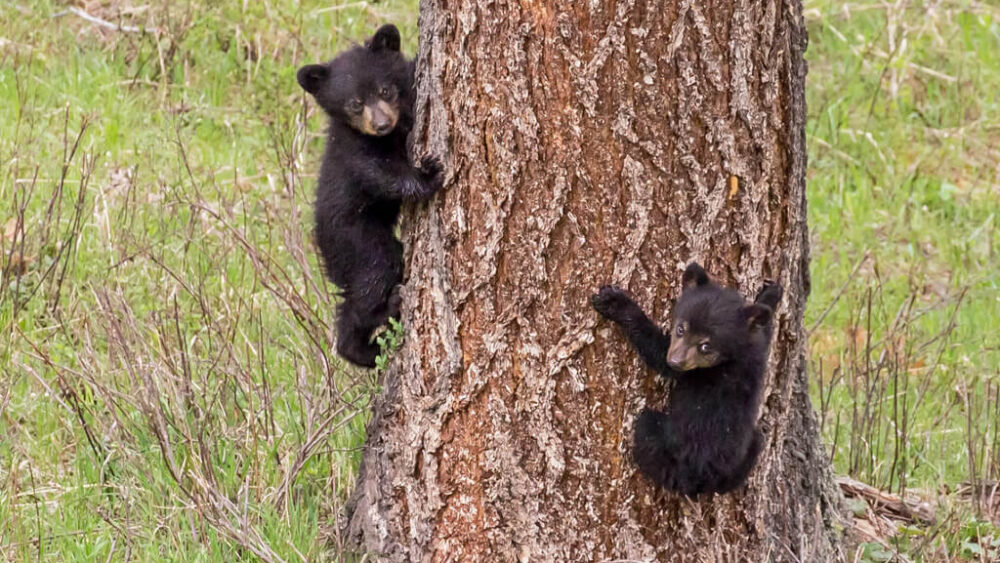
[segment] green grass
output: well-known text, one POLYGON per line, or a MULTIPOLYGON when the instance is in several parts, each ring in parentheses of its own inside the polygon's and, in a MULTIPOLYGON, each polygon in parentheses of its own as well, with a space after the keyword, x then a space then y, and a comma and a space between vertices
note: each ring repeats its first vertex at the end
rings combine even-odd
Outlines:
MULTIPOLYGON (((300 63, 321 61, 386 20, 400 22, 409 52, 415 52, 415 1, 336 5, 317 3, 156 4, 125 18, 125 24, 158 28, 158 33, 121 33, 96 27, 54 2, 0 10, 0 190, 4 287, 0 289, 0 367, 0 559, 90 560, 119 559, 194 561, 260 558, 340 560, 337 546, 325 538, 356 470, 368 402, 376 387, 371 375, 344 367, 328 351, 334 301, 305 237, 311 194, 311 163, 299 159, 320 154, 322 118, 308 119, 294 74, 300 63), (8 262, 26 264, 19 276, 8 262)), ((115 10, 91 14, 118 22, 115 10)))
POLYGON ((984 2, 845 3, 810 0, 805 5, 810 36, 807 135, 810 159, 808 187, 813 289, 807 312, 807 327, 815 327, 810 339, 814 405, 820 410, 836 471, 887 489, 915 488, 941 504, 939 516, 953 518, 948 526, 897 537, 891 547, 870 544, 866 560, 884 560, 898 550, 932 560, 942 559, 943 543, 951 557, 995 559, 998 531, 974 526, 973 507, 934 492, 957 488, 961 482, 1000 477, 1000 392, 1000 350, 994 328, 1000 313, 1000 238, 996 229, 1000 204, 1000 7, 984 2), (978 537, 969 538, 970 525, 978 537))
MULTIPOLYGON (((5 271, 0 299, 0 556, 10 560, 158 560, 329 559, 342 558, 331 527, 356 470, 368 402, 378 385, 371 375, 344 367, 328 351, 334 302, 306 239, 313 170, 320 150, 322 119, 307 116, 293 73, 300 64, 324 59, 387 20, 401 25, 407 53, 415 52, 416 0, 376 3, 157 3, 125 15, 124 24, 146 27, 145 34, 101 29, 50 1, 0 9, 0 263, 5 271)), ((992 329, 1000 315, 1000 239, 1000 8, 980 2, 847 3, 806 0, 809 33, 809 193, 813 288, 808 311, 814 396, 837 471, 885 488, 933 491, 972 479, 997 479, 1000 347, 992 329)), ((976 558, 999 536, 987 516, 956 502, 947 526, 904 533, 890 544, 864 546, 867 560, 947 548, 951 557, 976 558)), ((117 22, 116 10, 105 7, 92 14, 117 22)), ((397 330, 384 338, 390 347, 400 338, 397 330)))
MULTIPOLYGON (((1000 347, 991 329, 1000 315, 997 224, 1000 207, 1000 56, 1000 10, 977 2, 912 3, 898 11, 879 4, 850 4, 807 2, 809 18, 809 216, 813 249, 813 290, 806 324, 812 328, 829 304, 840 297, 811 337, 814 372, 824 374, 827 385, 838 366, 845 384, 833 386, 832 406, 843 411, 852 407, 848 390, 852 378, 874 376, 875 368, 857 365, 867 358, 873 366, 884 353, 883 365, 895 358, 899 369, 883 369, 882 377, 897 371, 898 387, 889 382, 886 397, 917 404, 919 383, 926 381, 927 393, 910 415, 905 457, 917 457, 904 477, 909 483, 926 487, 969 478, 962 388, 967 387, 973 403, 990 400, 984 390, 999 383, 1000 347), (891 328, 901 307, 913 298, 913 313, 891 328), (863 348, 871 337, 870 353, 850 351, 854 341, 863 348), (872 296, 870 328, 868 297, 872 296), (890 59, 879 54, 896 52, 890 59)), ((840 439, 834 460, 841 473, 850 470, 845 441, 840 439)), ((861 472, 874 481, 890 482, 888 467, 861 472)), ((841 416, 840 437, 851 434, 850 421, 841 416)), ((892 459, 892 446, 877 457, 892 459)))

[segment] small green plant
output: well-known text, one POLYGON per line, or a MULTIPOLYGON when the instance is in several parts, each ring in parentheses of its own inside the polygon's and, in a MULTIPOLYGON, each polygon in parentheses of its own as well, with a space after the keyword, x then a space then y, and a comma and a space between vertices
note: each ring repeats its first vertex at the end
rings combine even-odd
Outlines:
POLYGON ((974 560, 993 561, 1000 560, 1000 528, 991 522, 975 518, 972 518, 965 522, 958 533, 958 552, 962 557, 974 560))
POLYGON ((402 323, 396 319, 390 318, 388 327, 376 337, 376 341, 380 349, 380 352, 376 359, 376 373, 380 375, 385 371, 391 358, 402 343, 404 333, 402 323))
POLYGON ((891 561, 897 556, 896 552, 877 542, 866 542, 860 546, 861 548, 859 560, 866 563, 879 563, 891 561))

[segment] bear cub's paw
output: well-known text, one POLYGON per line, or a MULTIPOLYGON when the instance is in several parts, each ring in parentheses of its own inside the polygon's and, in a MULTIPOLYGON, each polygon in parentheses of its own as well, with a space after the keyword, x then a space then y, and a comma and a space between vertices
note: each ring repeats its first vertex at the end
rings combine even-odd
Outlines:
POLYGON ((386 307, 387 307, 387 317, 398 321, 400 318, 402 298, 399 290, 400 286, 396 285, 393 290, 388 299, 386 307))
POLYGON ((430 194, 434 193, 442 187, 444 180, 443 167, 439 159, 433 156, 425 156, 421 159, 419 167, 422 178, 428 185, 431 189, 430 194))
POLYGON ((783 287, 778 283, 771 280, 766 280, 755 298, 755 303, 769 306, 772 310, 776 310, 779 303, 783 295, 783 287))
POLYGON ((609 285, 601 287, 598 293, 592 296, 591 303, 594 309, 605 318, 613 321, 620 322, 629 316, 629 314, 636 306, 630 296, 623 290, 616 286, 609 285))

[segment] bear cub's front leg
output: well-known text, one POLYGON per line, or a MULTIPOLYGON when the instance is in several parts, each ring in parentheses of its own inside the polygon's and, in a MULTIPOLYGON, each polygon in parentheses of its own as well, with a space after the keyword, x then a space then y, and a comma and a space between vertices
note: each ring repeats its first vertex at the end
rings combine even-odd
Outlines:
POLYGON ((592 305, 598 313, 622 327, 626 337, 639 354, 641 359, 652 369, 665 377, 671 375, 666 360, 666 351, 669 346, 669 338, 648 317, 638 304, 621 288, 611 285, 602 287, 591 299, 592 305))

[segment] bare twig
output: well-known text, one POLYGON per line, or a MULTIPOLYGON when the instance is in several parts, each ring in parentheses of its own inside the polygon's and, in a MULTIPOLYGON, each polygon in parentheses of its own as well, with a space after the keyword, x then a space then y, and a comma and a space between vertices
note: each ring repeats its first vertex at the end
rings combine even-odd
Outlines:
POLYGON ((98 26, 117 31, 132 33, 144 33, 149 32, 154 33, 158 33, 158 28, 150 28, 146 29, 138 27, 121 24, 116 24, 92 15, 77 7, 70 7, 64 12, 60 12, 54 15, 54 17, 60 16, 66 13, 70 13, 98 26))
POLYGON ((854 278, 860 268, 870 257, 870 253, 866 250, 855 265, 834 297, 815 322, 807 331, 807 335, 811 335, 820 325, 845 292, 854 278))

